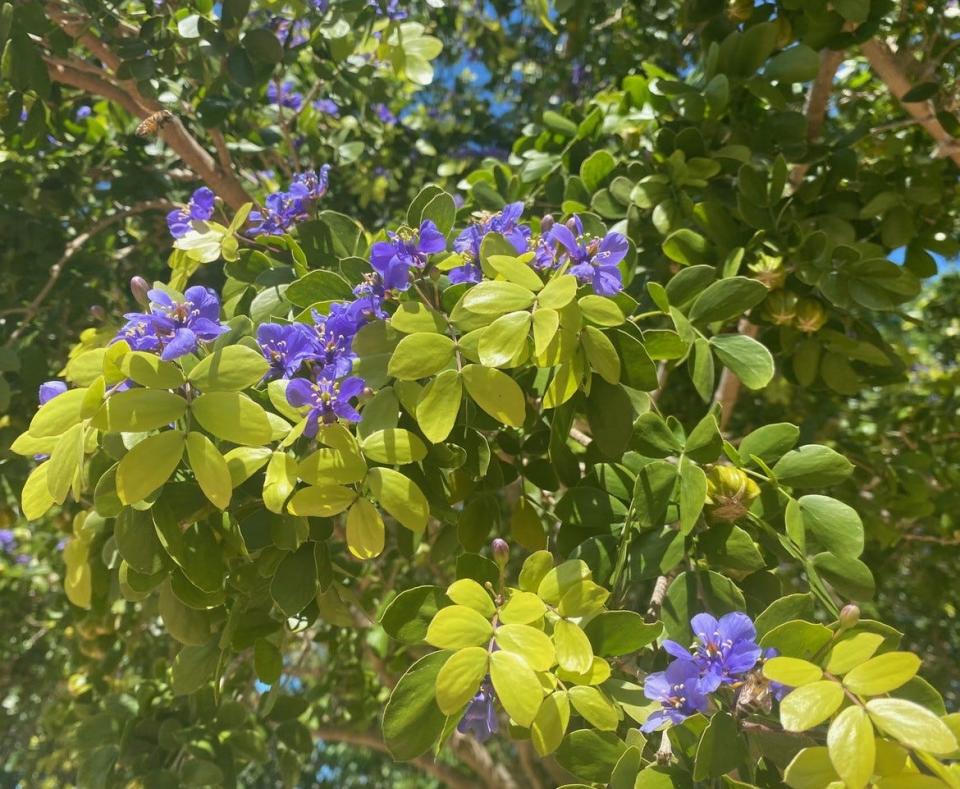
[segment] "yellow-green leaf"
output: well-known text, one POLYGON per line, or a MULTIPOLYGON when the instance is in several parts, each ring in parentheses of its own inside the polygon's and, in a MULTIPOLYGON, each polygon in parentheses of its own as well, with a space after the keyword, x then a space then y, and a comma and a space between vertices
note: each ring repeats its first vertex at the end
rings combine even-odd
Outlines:
POLYGON ((531 290, 515 283, 500 281, 484 281, 471 288, 463 297, 463 307, 471 312, 480 315, 501 315, 507 312, 527 309, 533 303, 535 296, 531 290))
MULTIPOLYGON (((105 432, 144 432, 161 428, 178 420, 185 412, 188 403, 181 396, 164 390, 142 389, 131 389, 126 391, 118 392, 110 396, 91 420, 91 425, 105 432)), ((51 402, 61 399, 66 395, 62 395, 51 402)))
POLYGON ((581 336, 581 340, 588 361, 592 369, 610 384, 616 384, 620 382, 621 364, 615 347, 608 337, 600 330, 592 326, 585 326, 581 336))
POLYGON ((425 528, 429 515, 429 503, 419 487, 407 477, 392 469, 379 467, 370 470, 366 478, 366 483, 377 502, 394 518, 411 531, 420 532, 425 528))
POLYGON ((261 446, 270 442, 272 437, 272 428, 266 413, 261 406, 245 395, 237 392, 212 392, 202 395, 191 403, 191 413, 205 430, 221 439, 242 445, 261 446))
POLYGON ((543 283, 538 275, 527 265, 514 257, 503 255, 490 255, 485 259, 495 271, 509 281, 535 292, 543 288, 543 283))
POLYGON ((310 454, 298 463, 298 475, 304 481, 310 484, 348 484, 361 481, 367 475, 367 464, 359 450, 359 445, 354 442, 345 442, 335 447, 323 447, 310 454))
POLYGON ((527 311, 518 311, 502 315, 481 331, 478 352, 482 364, 488 367, 508 367, 515 366, 526 346, 532 320, 531 314, 527 311))
POLYGON ((489 640, 493 632, 490 621, 471 608, 461 605, 452 605, 439 610, 428 627, 425 639, 429 644, 442 649, 461 649, 467 647, 485 645, 489 640))
POLYGON ((500 609, 499 620, 505 624, 529 624, 538 620, 546 613, 546 606, 537 595, 530 592, 514 591, 504 607, 500 609))
POLYGON ((438 333, 445 331, 446 325, 443 316, 435 310, 418 301, 411 301, 399 304, 396 310, 389 318, 389 323, 391 327, 405 334, 428 332, 438 333))
POLYGON ((202 392, 219 391, 238 391, 252 386, 261 381, 269 368, 269 364, 262 354, 244 345, 230 345, 217 350, 197 363, 189 373, 188 380, 202 392))
POLYGON ((415 380, 433 375, 447 366, 453 358, 456 345, 450 337, 432 332, 422 332, 408 335, 402 338, 395 348, 388 364, 387 373, 401 381, 415 380))
POLYGON ((436 698, 438 707, 446 715, 455 715, 473 698, 487 672, 488 662, 488 653, 485 648, 477 646, 462 649, 454 653, 439 670, 436 681, 436 698))
POLYGON ((88 561, 90 544, 88 536, 84 535, 69 541, 63 551, 63 555, 66 571, 64 578, 64 588, 67 596, 71 603, 81 608, 87 609, 91 608, 92 590, 92 572, 88 561))
POLYGON ((615 731, 619 724, 619 716, 616 708, 612 701, 603 693, 595 687, 579 685, 568 689, 569 699, 578 713, 589 723, 597 729, 603 731, 615 731))
POLYGON ((577 279, 572 275, 566 274, 550 280, 543 288, 537 298, 539 306, 543 308, 560 309, 573 301, 577 291, 577 279))
POLYGON ((298 476, 298 465, 296 459, 279 450, 272 453, 266 470, 263 491, 263 498, 264 504, 269 511, 279 514, 283 512, 285 503, 295 488, 298 476))
POLYGON ((186 436, 186 446, 189 464, 202 491, 215 506, 222 510, 228 506, 232 495, 232 480, 227 463, 223 456, 208 438, 200 433, 193 431, 186 436))
POLYGON ((921 659, 912 653, 900 651, 887 653, 877 656, 850 670, 843 679, 844 686, 858 695, 876 696, 887 693, 901 686, 914 677, 920 667, 921 659))
POLYGON ((510 523, 510 532, 513 539, 527 550, 538 550, 546 547, 547 537, 543 524, 534 506, 525 498, 521 498, 511 516, 510 523))
POLYGON ((159 488, 167 481, 177 467, 183 454, 184 436, 180 431, 170 430, 146 438, 134 446, 120 461, 117 468, 116 481, 117 494, 123 504, 128 505, 139 502, 159 488))
POLYGON ((21 493, 21 510, 24 517, 27 521, 34 521, 43 516, 55 503, 48 489, 47 482, 48 461, 35 467, 26 480, 21 493))
POLYGON ((470 396, 480 408, 495 419, 512 427, 522 427, 526 414, 526 404, 523 392, 517 383, 509 376, 498 370, 477 365, 467 365, 462 371, 463 381, 470 396))
POLYGON ((575 624, 562 619, 555 622, 553 637, 555 645, 557 662, 563 669, 580 675, 590 670, 594 655, 589 639, 581 628, 575 624))
POLYGON ((346 539, 348 550, 359 559, 367 559, 376 557, 383 551, 385 539, 385 527, 379 511, 366 499, 358 498, 351 507, 347 515, 346 528, 346 539))
POLYGON ((122 356, 118 361, 118 365, 124 376, 145 387, 160 389, 175 389, 184 383, 184 377, 177 365, 171 362, 162 360, 155 354, 141 351, 132 351, 122 356))
POLYGON ((578 392, 582 376, 581 366, 572 362, 565 362, 554 368, 552 377, 543 397, 543 408, 548 409, 556 408, 566 402, 578 392))
POLYGON ((795 689, 782 699, 780 706, 780 719, 785 730, 798 732, 807 730, 818 725, 835 713, 842 703, 844 696, 843 690, 838 682, 822 680, 795 689))
POLYGON ((259 447, 247 447, 241 446, 228 451, 224 456, 231 478, 232 487, 236 487, 248 479, 268 462, 272 455, 271 451, 267 448, 259 447))
POLYGON ((29 434, 36 438, 62 435, 69 428, 80 421, 83 402, 87 392, 86 388, 69 390, 48 401, 34 414, 28 429, 29 434))
POLYGON ((448 437, 456 422, 462 398, 462 385, 459 372, 452 370, 442 372, 426 386, 416 406, 416 416, 418 424, 426 437, 433 443, 440 443, 448 437))
POLYGON ((790 687, 800 687, 822 679, 823 673, 819 666, 802 659, 788 657, 775 657, 763 663, 763 673, 766 678, 790 687))
POLYGON ((559 668, 556 673, 558 678, 564 682, 579 685, 597 685, 601 684, 611 677, 611 669, 609 663, 601 657, 594 656, 588 671, 580 673, 572 672, 559 668))
POLYGON ((800 751, 789 764, 784 774, 784 781, 792 789, 823 789, 839 779, 830 760, 827 748, 822 746, 807 747, 800 751))
POLYGON ((566 617, 583 617, 595 613, 601 609, 609 597, 610 592, 589 579, 583 579, 578 583, 574 584, 561 598, 557 608, 560 615, 566 617))
POLYGON ((455 603, 469 607, 489 619, 497 612, 489 592, 475 580, 468 578, 463 578, 452 583, 446 590, 447 596, 455 603))
POLYGON ((66 498, 74 481, 75 477, 83 462, 84 454, 85 429, 83 424, 76 424, 65 432, 55 447, 46 466, 46 479, 48 492, 55 503, 62 504, 66 498))
POLYGON ((535 749, 541 757, 548 755, 558 748, 566 732, 570 716, 570 705, 566 691, 561 690, 553 693, 545 698, 542 702, 536 717, 531 727, 531 739, 535 749))
POLYGON ((490 676, 497 696, 506 711, 515 722, 522 726, 530 726, 536 718, 543 699, 543 691, 535 673, 523 657, 511 652, 498 651, 490 654, 490 676))
POLYGON ((500 649, 522 656, 535 671, 547 671, 555 664, 555 650, 551 639, 542 631, 528 625, 514 624, 506 624, 498 627, 495 633, 495 639, 500 649))
POLYGON ((837 676, 841 676, 856 666, 868 661, 883 642, 883 636, 875 633, 865 632, 859 632, 847 635, 837 642, 831 650, 825 667, 826 671, 837 676))
POLYGON ((357 498, 357 492, 344 486, 331 485, 308 486, 296 492, 287 505, 287 511, 291 514, 301 516, 330 517, 346 510, 357 498))
POLYGON ((866 702, 866 708, 872 720, 880 730, 909 748, 928 752, 937 755, 944 755, 956 751, 958 747, 957 739, 946 724, 932 712, 916 703, 902 699, 892 698, 877 698, 866 702))
POLYGON ((536 356, 540 356, 547 350, 557 333, 560 321, 559 314, 555 309, 542 308, 533 313, 533 324, 534 352, 536 356))
POLYGON ((606 297, 591 294, 580 298, 578 302, 584 318, 597 325, 609 327, 622 324, 625 319, 619 306, 612 300, 606 297))
POLYGON ((592 573, 588 565, 582 560, 576 559, 566 561, 555 567, 549 569, 543 574, 537 589, 537 594, 548 604, 557 605, 562 597, 569 589, 585 580, 592 580, 592 573))
POLYGON ((876 751, 873 727, 867 714, 861 706, 850 706, 842 711, 830 725, 827 737, 827 745, 830 759, 836 772, 850 789, 864 789, 873 774, 876 751))
POLYGON ((361 446, 364 454, 369 458, 377 462, 395 464, 404 464, 421 461, 426 455, 427 450, 420 438, 410 431, 397 428, 390 428, 372 433, 362 441, 361 446))

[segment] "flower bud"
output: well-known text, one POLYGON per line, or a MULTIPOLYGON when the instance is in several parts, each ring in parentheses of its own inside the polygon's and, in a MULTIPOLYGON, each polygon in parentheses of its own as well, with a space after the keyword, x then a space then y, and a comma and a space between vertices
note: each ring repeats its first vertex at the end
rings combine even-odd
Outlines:
POLYGON ((509 560, 509 546, 503 539, 497 538, 491 542, 491 549, 495 563, 502 569, 505 567, 509 560))
POLYGON ((839 622, 842 629, 846 630, 854 627, 858 624, 860 617, 860 610, 858 606, 854 604, 848 604, 841 609, 839 616, 839 622))
POLYGON ((90 314, 93 319, 99 321, 103 321, 106 317, 106 313, 104 309, 101 305, 92 305, 89 309, 90 314))
POLYGON ((555 224, 555 220, 552 214, 545 214, 541 220, 541 224, 540 225, 542 234, 545 234, 551 230, 555 224))
POLYGON ((805 298, 798 301, 796 312, 796 326, 802 332, 811 334, 819 330, 827 321, 826 311, 820 303, 813 299, 805 298))
POLYGON ((758 486, 743 470, 730 466, 718 465, 711 468, 707 475, 707 512, 711 520, 721 522, 732 522, 738 520, 745 515, 751 504, 761 494, 758 486))
POLYGON ((762 306, 762 316, 775 325, 788 325, 792 324, 796 316, 797 299, 796 295, 790 292, 781 290, 774 290, 766 298, 762 306))
POLYGON ((130 281, 130 289, 135 301, 145 307, 149 302, 148 293, 150 289, 149 283, 142 277, 138 275, 132 277, 130 281))
POLYGON ((782 258, 765 255, 761 255, 760 259, 756 262, 751 264, 749 268, 754 274, 756 279, 766 286, 769 290, 773 290, 783 287, 786 279, 786 271, 783 267, 782 262, 782 258))
POLYGON ((568 229, 576 236, 579 232, 575 218, 571 217, 571 218, 567 220, 565 224, 568 229))

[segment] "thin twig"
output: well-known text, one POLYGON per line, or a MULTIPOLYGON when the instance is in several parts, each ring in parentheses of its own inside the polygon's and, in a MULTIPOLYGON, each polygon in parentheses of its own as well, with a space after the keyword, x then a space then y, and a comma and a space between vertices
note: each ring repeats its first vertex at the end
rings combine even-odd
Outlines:
POLYGON ((51 267, 47 281, 29 304, 23 308, 24 316, 19 325, 11 334, 5 344, 8 347, 12 345, 23 333, 39 311, 40 307, 53 289, 70 260, 92 236, 107 227, 130 216, 153 210, 166 210, 171 206, 167 201, 156 200, 142 202, 103 218, 94 224, 86 231, 76 236, 68 242, 62 255, 51 267))

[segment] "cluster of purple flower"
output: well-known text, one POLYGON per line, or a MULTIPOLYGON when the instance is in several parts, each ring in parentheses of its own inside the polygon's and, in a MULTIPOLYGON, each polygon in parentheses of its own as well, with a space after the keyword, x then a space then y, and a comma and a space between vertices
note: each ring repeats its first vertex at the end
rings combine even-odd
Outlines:
POLYGON ((585 234, 581 219, 575 215, 564 224, 557 224, 549 214, 542 220, 540 237, 533 241, 530 228, 520 223, 523 207, 521 201, 507 205, 500 213, 484 216, 461 232, 454 243, 454 249, 464 257, 464 263, 449 272, 452 283, 478 283, 483 276, 479 266, 480 248, 484 237, 491 232, 499 233, 508 239, 519 255, 532 249, 535 254, 533 266, 541 271, 566 267, 583 284, 590 284, 598 295, 612 296, 622 290, 622 277, 618 265, 625 257, 629 247, 626 238, 618 232, 608 232, 602 239, 585 234))
MULTIPOLYGON (((731 612, 717 619, 708 613, 698 614, 691 619, 691 627, 696 639, 690 649, 672 640, 666 640, 662 647, 676 659, 663 671, 650 674, 645 678, 644 693, 647 698, 661 703, 662 709, 653 713, 642 726, 642 731, 651 732, 661 727, 664 723, 678 724, 695 713, 708 711, 710 704, 709 695, 724 685, 737 685, 756 667, 762 656, 769 658, 777 653, 770 649, 765 656, 756 641, 756 629, 751 619, 742 612, 731 612)), ((779 686, 770 689, 778 699, 786 692, 786 688, 779 686)))
POLYGON ((335 118, 339 117, 340 113, 339 107, 333 99, 327 98, 318 99, 313 102, 314 109, 321 113, 335 118))
POLYGON ((12 530, 4 528, 0 530, 0 552, 15 556, 15 560, 17 564, 27 564, 30 560, 30 555, 23 553, 14 553, 17 546, 16 536, 12 530))
MULTIPOLYGON (((367 294, 350 303, 333 303, 327 316, 313 311, 314 326, 296 322, 288 325, 265 323, 258 328, 257 338, 264 356, 271 365, 266 378, 289 378, 286 392, 287 402, 296 407, 308 407, 304 436, 315 437, 320 425, 344 419, 355 423, 360 417, 351 401, 362 393, 366 383, 360 378, 350 375, 355 357, 352 347, 354 335, 369 320, 372 295, 367 294), (298 376, 305 368, 306 376, 298 376)), ((373 310, 378 317, 383 316, 377 304, 373 310)))
POLYGON ((219 300, 213 290, 199 285, 186 289, 183 301, 176 301, 167 293, 159 289, 150 289, 147 294, 149 301, 147 312, 125 314, 127 322, 113 341, 125 340, 133 350, 159 352, 162 360, 171 360, 193 352, 198 348, 199 342, 214 340, 229 329, 219 322, 220 307, 219 300))
POLYGON ((267 234, 272 235, 282 234, 294 224, 308 218, 315 203, 326 194, 329 184, 330 165, 323 165, 318 172, 308 171, 296 175, 287 191, 278 191, 271 194, 266 198, 263 209, 251 211, 249 217, 250 225, 248 232, 253 235, 267 234))
POLYGON ((377 16, 385 17, 393 21, 401 21, 408 16, 408 12, 400 7, 399 0, 368 0, 368 5, 375 9, 377 16))
POLYGON ((375 243, 371 249, 370 262, 379 278, 377 283, 386 290, 405 291, 410 287, 410 269, 424 270, 428 255, 443 252, 446 248, 446 240, 432 220, 424 220, 417 231, 404 227, 398 232, 388 232, 389 240, 375 243))
POLYGON ((215 194, 206 186, 199 188, 194 192, 186 205, 172 211, 167 215, 166 219, 170 233, 175 238, 180 238, 186 235, 192 228, 192 222, 196 221, 203 222, 212 218, 215 205, 215 194))
POLYGON ((272 81, 268 84, 266 92, 268 104, 281 106, 296 111, 300 109, 303 103, 303 95, 299 92, 295 90, 295 85, 292 81, 288 80, 281 83, 276 81, 272 81))

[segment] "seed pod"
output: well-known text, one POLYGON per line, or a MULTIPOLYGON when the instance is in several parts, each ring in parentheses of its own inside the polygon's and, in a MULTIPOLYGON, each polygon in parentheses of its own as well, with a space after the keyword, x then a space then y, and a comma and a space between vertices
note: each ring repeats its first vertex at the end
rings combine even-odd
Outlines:
POLYGON ((730 466, 712 466, 707 475, 707 511, 708 519, 717 522, 735 522, 744 516, 752 503, 761 494, 758 486, 743 470, 730 466))
POLYGON ((761 313, 765 319, 776 325, 791 325, 796 318, 797 296, 789 291, 779 290, 774 290, 767 297, 763 303, 761 313))
POLYGON ((802 332, 812 334, 819 330, 827 321, 827 315, 825 310, 819 302, 813 299, 805 298, 798 301, 796 312, 796 326, 802 332))

